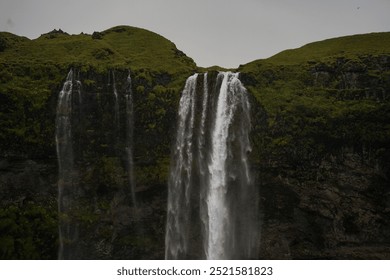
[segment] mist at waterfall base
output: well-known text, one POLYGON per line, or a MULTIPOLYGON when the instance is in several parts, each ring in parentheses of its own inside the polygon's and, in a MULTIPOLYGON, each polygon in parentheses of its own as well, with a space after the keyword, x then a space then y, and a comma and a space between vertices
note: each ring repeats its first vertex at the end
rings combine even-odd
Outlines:
POLYGON ((133 103, 130 72, 121 84, 122 88, 119 94, 114 71, 109 71, 105 87, 95 92, 88 92, 84 91, 77 71, 71 69, 58 96, 56 118, 56 144, 59 170, 58 183, 59 241, 58 259, 89 259, 93 256, 102 259, 109 259, 115 256, 114 248, 115 240, 121 233, 124 224, 121 220, 119 210, 135 208, 135 184, 133 170, 133 103), (79 236, 90 236, 92 240, 87 240, 79 236), (102 129, 103 126, 113 128, 109 131, 102 129), (115 221, 108 221, 108 216, 113 217, 115 221), (115 174, 114 178, 107 178, 109 174, 115 174), (101 124, 105 121, 112 125, 101 124), (105 173, 108 168, 111 173, 105 173), (98 220, 107 221, 99 223, 98 220))
POLYGON ((165 255, 166 259, 249 259, 256 258, 257 253, 258 227, 256 214, 257 210, 257 196, 250 170, 248 155, 252 151, 249 139, 250 127, 250 106, 247 92, 239 80, 237 73, 221 72, 214 77, 207 74, 195 74, 188 78, 180 100, 178 118, 176 142, 173 149, 171 168, 168 186, 168 207, 166 233, 166 248, 165 255))

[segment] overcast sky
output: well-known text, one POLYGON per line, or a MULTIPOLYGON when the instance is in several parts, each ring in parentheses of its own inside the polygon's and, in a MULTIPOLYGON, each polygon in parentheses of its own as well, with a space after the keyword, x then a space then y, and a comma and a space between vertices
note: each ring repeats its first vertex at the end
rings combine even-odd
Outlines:
POLYGON ((234 67, 261 58, 266 58, 286 49, 296 48, 310 42, 341 36, 354 34, 385 31, 390 31, 390 0, 191 0, 80 0, 0 0, 0 30, 22 35, 33 39, 51 30, 60 28, 70 34, 88 33, 104 30, 117 25, 129 25, 144 28, 160 34, 175 43, 178 48, 194 59, 198 66, 206 66, 217 65, 227 67, 234 67))

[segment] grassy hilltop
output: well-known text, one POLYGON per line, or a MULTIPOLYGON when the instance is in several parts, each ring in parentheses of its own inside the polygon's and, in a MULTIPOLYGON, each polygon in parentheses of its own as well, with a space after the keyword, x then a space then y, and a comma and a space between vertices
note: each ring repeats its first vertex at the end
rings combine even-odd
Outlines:
POLYGON ((152 69, 155 71, 163 71, 172 74, 182 73, 194 66, 194 62, 178 49, 172 42, 157 34, 140 28, 125 26, 117 26, 102 32, 95 32, 91 35, 87 34, 70 35, 60 30, 55 30, 46 34, 41 35, 39 38, 32 40, 5 32, 0 33, 2 52, 0 59, 1 63, 24 64, 35 64, 50 63, 63 66, 78 65, 95 67, 99 69, 110 66, 112 68, 131 68, 132 70, 145 69, 152 69))
POLYGON ((54 131, 52 115, 55 108, 55 99, 70 68, 76 68, 80 77, 84 77, 83 82, 85 88, 90 91, 99 91, 101 87, 96 80, 96 75, 107 77, 109 70, 124 72, 131 71, 135 89, 141 94, 147 95, 164 92, 174 92, 178 95, 186 79, 196 68, 195 63, 175 46, 172 42, 155 33, 139 28, 123 26, 118 26, 102 32, 96 32, 91 35, 84 34, 76 35, 71 35, 55 30, 32 40, 4 32, 0 33, 0 125, 3 129, 0 133, 0 143, 9 149, 15 146, 14 150, 19 150, 21 146, 36 145, 38 150, 42 151, 42 146, 52 146, 47 140, 52 138, 54 131))
POLYGON ((283 118, 285 132, 272 139, 275 145, 295 145, 299 143, 290 143, 292 137, 297 134, 297 141, 309 141, 308 134, 314 133, 318 139, 312 143, 314 149, 322 149, 321 141, 331 141, 336 148, 340 143, 351 145, 357 142, 381 143, 390 140, 390 132, 387 122, 389 118, 390 58, 390 33, 372 33, 331 39, 309 44, 297 49, 284 51, 267 59, 257 60, 242 66, 239 69, 249 90, 265 108, 269 117, 270 129, 279 125, 283 118))

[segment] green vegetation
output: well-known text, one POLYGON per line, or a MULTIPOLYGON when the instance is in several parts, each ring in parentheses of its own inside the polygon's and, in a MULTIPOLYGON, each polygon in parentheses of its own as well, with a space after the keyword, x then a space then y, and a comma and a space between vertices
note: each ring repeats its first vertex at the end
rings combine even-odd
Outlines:
POLYGON ((102 32, 95 32, 93 36, 84 34, 76 35, 69 35, 59 30, 45 34, 34 40, 4 32, 0 32, 0 125, 2 129, 0 133, 0 150, 10 150, 39 155, 52 153, 54 148, 52 138, 54 134, 55 95, 59 92, 62 82, 70 68, 78 69, 79 75, 88 77, 85 85, 87 89, 96 90, 92 75, 101 75, 106 76, 109 70, 126 71, 131 70, 134 82, 139 85, 136 92, 142 91, 142 86, 148 92, 159 83, 158 77, 166 77, 162 82, 164 87, 173 92, 178 96, 186 78, 196 69, 195 63, 182 52, 178 50, 172 42, 155 33, 139 28, 123 26, 118 26, 102 32))
POLYGON ((283 51, 267 59, 256 60, 245 65, 246 70, 263 63, 277 65, 296 65, 313 62, 329 62, 339 57, 347 58, 352 60, 358 58, 363 54, 374 56, 386 54, 390 54, 390 32, 383 33, 374 33, 348 36, 337 38, 333 38, 308 44, 300 48, 283 51))
POLYGON ((45 34, 34 40, 30 40, 6 33, 0 33, 1 41, 6 41, 6 47, 0 57, 0 63, 9 64, 37 65, 50 63, 55 65, 59 65, 66 69, 70 66, 77 66, 90 67, 103 70, 108 68, 113 69, 148 69, 158 72, 166 72, 170 74, 180 74, 194 69, 195 65, 192 59, 188 58, 185 54, 178 50, 174 44, 161 36, 155 33, 139 28, 123 26, 118 26, 100 33, 99 37, 84 34, 76 35, 69 35, 60 31, 56 31, 45 34))
POLYGON ((21 205, 9 205, 0 209, 0 259, 56 259, 58 221, 56 213, 56 204, 50 203, 43 205, 36 204, 31 202, 21 205))
POLYGON ((390 85, 390 33, 375 33, 331 39, 309 44, 298 49, 284 51, 268 59, 255 61, 242 66, 239 69, 249 90, 263 107, 267 115, 268 125, 263 139, 259 150, 263 158, 283 161, 291 160, 290 164, 312 164, 319 161, 326 154, 335 153, 344 147, 352 147, 361 153, 366 150, 365 156, 372 158, 375 151, 389 146, 390 128, 388 121, 390 117, 389 91, 390 85))

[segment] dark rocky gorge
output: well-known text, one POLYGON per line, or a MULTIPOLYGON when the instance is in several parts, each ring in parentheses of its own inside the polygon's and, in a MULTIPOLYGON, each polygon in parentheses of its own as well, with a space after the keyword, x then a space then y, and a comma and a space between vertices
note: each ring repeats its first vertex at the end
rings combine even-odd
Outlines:
MULTIPOLYGON (((171 157, 177 130, 179 100, 187 78, 194 73, 207 73, 211 96, 219 92, 212 83, 219 74, 211 69, 200 69, 170 42, 154 33, 130 27, 116 27, 93 36, 53 32, 32 40, 6 33, 0 33, 0 222, 0 259, 57 259, 60 244, 58 224, 65 221, 75 227, 75 240, 61 240, 73 251, 66 258, 83 259, 163 259, 165 255, 165 232, 167 220, 168 184, 171 157), (81 85, 81 103, 74 90, 72 105, 72 142, 76 174, 73 181, 77 189, 72 210, 64 215, 58 212, 58 194, 59 172, 56 148, 55 129, 58 97, 70 68, 81 85), (126 155, 126 130, 127 124, 126 97, 130 72, 133 98, 133 148, 135 203, 132 195, 126 155), (118 98, 117 114, 114 83, 118 98)), ((252 150, 248 155, 257 196, 250 198, 258 204, 256 236, 258 252, 254 258, 263 259, 390 259, 390 36, 388 32, 339 38, 311 44, 300 49, 287 51, 265 60, 255 61, 238 67, 239 78, 247 90, 251 111, 250 139, 252 150)), ((202 251, 199 229, 189 233, 194 252, 202 251)), ((200 258, 202 254, 195 253, 189 258, 200 258)))

